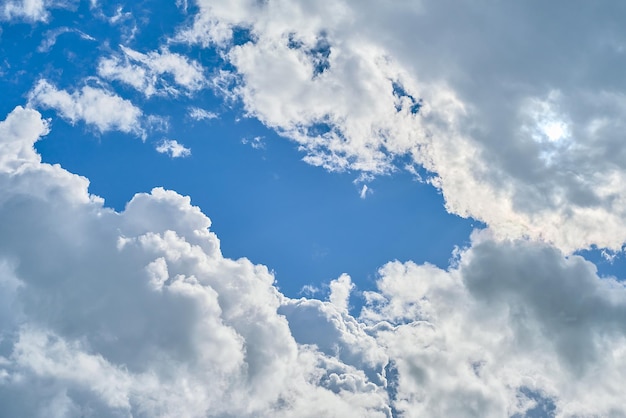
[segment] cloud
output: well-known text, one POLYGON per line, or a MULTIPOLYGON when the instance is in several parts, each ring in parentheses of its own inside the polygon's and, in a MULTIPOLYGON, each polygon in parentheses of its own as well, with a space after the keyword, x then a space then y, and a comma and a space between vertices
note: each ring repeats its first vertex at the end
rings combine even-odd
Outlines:
POLYGON ((372 194, 373 192, 373 190, 371 188, 364 184, 361 189, 359 193, 359 195, 361 199, 365 199, 366 198, 368 194, 372 194))
POLYGON ((204 109, 197 107, 190 107, 188 110, 188 115, 193 119, 198 121, 215 119, 219 117, 219 115, 213 112, 208 111, 204 109))
POLYGON ((349 275, 343 273, 338 279, 331 281, 329 285, 330 289, 330 293, 329 298, 330 303, 334 305, 339 311, 348 312, 350 294, 355 287, 349 275))
POLYGON ((168 94, 176 95, 181 93, 181 89, 188 94, 195 92, 205 87, 206 83, 202 66, 198 63, 183 56, 164 49, 160 52, 154 51, 144 54, 123 46, 120 47, 124 55, 101 59, 98 66, 98 73, 101 77, 111 80, 116 80, 128 85, 143 93, 147 97, 157 94, 161 95, 168 94))
POLYGON ((245 145, 249 145, 254 149, 264 149, 265 147, 266 146, 262 136, 256 136, 251 139, 246 138, 242 138, 241 143, 245 145))
POLYGON ((459 6, 448 1, 403 2, 390 9, 374 2, 321 2, 313 6, 306 2, 232 2, 199 0, 196 18, 173 39, 218 48, 234 67, 235 92, 244 104, 246 112, 299 144, 307 162, 333 171, 354 170, 380 176, 403 168, 408 160, 432 173, 429 181, 443 192, 449 212, 483 221, 502 239, 528 237, 549 242, 568 252, 593 245, 619 250, 626 239, 625 168, 618 143, 623 127, 626 87, 616 69, 625 58, 620 25, 625 13, 617 3, 594 7, 578 0, 576 10, 556 3, 540 13, 535 3, 514 4, 479 1, 459 6), (564 36, 571 27, 582 28, 578 39, 564 36), (234 41, 243 31, 250 35, 234 41))
POLYGON ((62 27, 45 32, 46 37, 41 43, 37 49, 38 52, 48 52, 56 43, 58 37, 63 34, 68 33, 73 33, 77 34, 80 38, 84 40, 95 41, 95 38, 79 30, 66 27, 62 27))
POLYGON ((163 139, 156 147, 157 152, 162 153, 169 154, 171 158, 175 158, 186 157, 191 155, 191 150, 180 144, 175 140, 163 139))
POLYGON ((73 124, 82 120, 87 124, 93 126, 101 133, 113 130, 118 130, 126 133, 143 134, 140 120, 142 116, 142 111, 130 102, 106 90, 85 85, 81 90, 70 93, 64 90, 60 90, 42 78, 29 94, 29 105, 55 109, 64 119, 73 124))
POLYGON ((456 267, 444 271, 433 266, 394 262, 382 268, 377 292, 368 293, 369 306, 362 314, 362 320, 376 324, 375 338, 385 347, 398 373, 396 408, 409 416, 511 416, 522 412, 519 408, 536 406, 538 399, 555 409, 555 416, 605 416, 624 413, 617 399, 611 396, 626 365, 626 358, 622 349, 626 330, 622 323, 626 310, 626 288, 612 278, 598 279, 594 265, 577 256, 565 257, 558 250, 544 245, 522 241, 497 243, 489 239, 475 238, 473 246, 462 254, 456 267))
POLYGON ((3 191, 0 201, 0 278, 1 296, 0 399, 8 416, 172 416, 308 416, 385 417, 388 409, 385 390, 369 385, 363 372, 309 346, 299 346, 293 338, 287 320, 277 312, 285 299, 273 285, 274 279, 266 267, 252 264, 246 259, 232 260, 222 257, 218 238, 209 230, 210 220, 190 203, 190 199, 159 188, 148 194, 137 194, 119 214, 103 206, 103 200, 87 193, 88 180, 64 171, 59 165, 42 164, 32 144, 49 129, 36 110, 17 108, 0 125, 0 184, 3 191))
POLYGON ((0 7, 0 19, 5 20, 22 19, 28 21, 38 22, 39 21, 43 22, 47 21, 49 15, 48 13, 46 1, 42 0, 10 0, 3 3, 0 7))
POLYGON ((470 247, 459 251, 448 270, 425 264, 390 262, 380 269, 376 290, 365 292, 366 304, 358 318, 347 313, 348 297, 355 287, 347 274, 330 283, 330 301, 286 298, 274 285, 274 277, 265 266, 224 258, 209 219, 184 196, 159 188, 135 195, 122 213, 105 207, 102 198, 88 194, 88 180, 42 161, 32 145, 50 129, 37 110, 18 107, 0 123, 0 338, 0 400, 9 416, 187 416, 368 417, 417 416, 498 417, 552 410, 555 417, 626 415, 621 392, 626 365, 626 287, 612 278, 599 278, 594 265, 578 256, 565 256, 555 247, 525 240, 495 241, 487 232, 475 233, 470 247))

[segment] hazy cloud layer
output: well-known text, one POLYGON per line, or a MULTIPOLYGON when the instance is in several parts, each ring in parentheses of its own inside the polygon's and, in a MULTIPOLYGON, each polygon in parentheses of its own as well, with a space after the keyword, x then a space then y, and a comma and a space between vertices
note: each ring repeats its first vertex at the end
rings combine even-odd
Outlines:
POLYGON ((626 371, 626 288, 611 278, 599 278, 592 264, 577 256, 566 257, 554 247, 527 241, 496 242, 485 232, 475 234, 471 248, 460 251, 448 271, 426 264, 390 262, 381 269, 376 291, 366 293, 367 305, 357 319, 346 310, 353 284, 347 274, 330 283, 330 301, 285 298, 274 286, 274 278, 265 266, 222 257, 218 238, 210 231, 210 220, 184 196, 158 188, 147 194, 136 194, 122 213, 106 208, 100 198, 87 194, 88 180, 55 165, 43 164, 32 146, 49 128, 36 110, 17 107, 0 125, 0 293, 0 399, 7 416, 166 416, 391 417, 394 410, 403 416, 503 417, 547 407, 558 417, 626 415, 621 394, 622 377, 626 371))
POLYGON ((191 24, 180 30, 173 40, 218 47, 235 67, 234 76, 239 80, 236 92, 252 115, 299 143, 308 162, 333 170, 354 170, 377 175, 404 168, 407 160, 434 173, 430 181, 443 191, 449 212, 485 221, 499 237, 530 237, 551 242, 568 251, 595 245, 619 250, 626 239, 625 166, 620 139, 624 128, 626 86, 618 69, 625 64, 623 22, 626 12, 620 2, 597 3, 556 1, 547 6, 534 1, 515 4, 485 0, 461 4, 449 1, 397 2, 392 6, 375 2, 323 1, 314 4, 304 1, 196 1, 199 10, 191 24))

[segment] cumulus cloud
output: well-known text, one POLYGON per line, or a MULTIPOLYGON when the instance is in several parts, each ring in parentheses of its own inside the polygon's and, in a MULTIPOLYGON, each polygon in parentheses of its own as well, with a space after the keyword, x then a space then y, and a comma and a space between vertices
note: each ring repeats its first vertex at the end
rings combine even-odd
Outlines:
POLYGON ((120 45, 123 55, 106 58, 102 58, 98 66, 98 73, 101 77, 111 80, 116 80, 128 85, 143 93, 147 97, 157 94, 180 94, 182 90, 187 93, 193 93, 205 87, 206 83, 202 67, 199 63, 179 54, 173 53, 164 48, 161 52, 155 51, 144 54, 120 45))
POLYGON ((102 133, 112 130, 117 130, 127 133, 142 134, 141 121, 142 111, 130 102, 106 90, 85 85, 82 89, 69 93, 68 91, 59 89, 47 81, 42 79, 35 86, 29 94, 29 105, 55 109, 66 120, 73 124, 79 121, 83 121, 87 124, 92 126, 102 133))
POLYGON ((391 262, 381 268, 376 290, 365 292, 366 304, 358 318, 347 312, 349 296, 355 287, 347 274, 330 283, 330 301, 286 298, 274 285, 274 278, 265 266, 224 258, 210 221, 187 197, 159 188, 135 195, 121 213, 105 207, 103 200, 88 193, 88 180, 42 161, 32 145, 50 129, 37 110, 18 107, 0 124, 0 328, 0 400, 7 416, 210 416, 345 417, 446 416, 471 417, 534 416, 543 408, 557 417, 626 415, 621 392, 626 365, 626 287, 612 278, 599 278, 594 265, 578 256, 566 256, 555 247, 530 241, 494 241, 488 233, 475 233, 470 247, 459 252, 447 270, 426 264, 391 262))
POLYGON ((197 0, 198 11, 192 23, 177 34, 174 40, 218 47, 233 66, 238 95, 249 113, 299 144, 308 162, 332 170, 355 170, 371 174, 389 173, 406 166, 420 165, 433 174, 429 181, 443 192, 449 212, 485 221, 500 238, 530 237, 553 243, 568 252, 594 245, 619 250, 626 239, 625 168, 618 144, 625 114, 623 77, 616 70, 625 59, 622 32, 623 8, 615 2, 596 7, 582 1, 571 3, 557 2, 544 9, 533 3, 515 4, 480 1, 461 5, 448 1, 400 2, 392 8, 375 2, 325 1, 312 5, 308 2, 242 2, 197 0), (572 28, 582 28, 577 37, 564 36, 572 28), (233 41, 243 31, 250 36, 233 41))
POLYGON ((445 271, 433 266, 394 262, 383 266, 377 292, 367 293, 369 304, 360 318, 375 325, 373 330, 378 342, 385 347, 398 373, 395 407, 407 416, 510 416, 547 407, 553 411, 538 416, 607 416, 624 414, 623 406, 612 396, 626 365, 624 351, 626 291, 623 284, 611 278, 598 279, 594 265, 577 256, 565 257, 553 247, 523 241, 500 243, 479 238, 474 240, 473 247, 461 254, 458 265, 445 271))
POLYGON ((169 154, 171 158, 175 158, 186 157, 191 155, 191 149, 187 148, 183 145, 179 143, 175 140, 163 139, 156 147, 156 152, 162 153, 169 154))
POLYGON ((161 188, 134 197, 121 214, 103 206, 102 200, 87 193, 88 181, 57 166, 42 164, 32 144, 49 129, 36 110, 17 108, 0 125, 1 164, 0 169, 0 261, 2 294, 0 365, 0 399, 8 416, 239 416, 322 416, 389 417, 386 390, 369 384, 366 376, 355 366, 345 364, 311 346, 299 346, 293 338, 286 318, 277 312, 285 299, 273 285, 274 278, 264 266, 254 265, 245 259, 232 260, 222 257, 217 237, 209 230, 210 220, 186 198, 161 188))

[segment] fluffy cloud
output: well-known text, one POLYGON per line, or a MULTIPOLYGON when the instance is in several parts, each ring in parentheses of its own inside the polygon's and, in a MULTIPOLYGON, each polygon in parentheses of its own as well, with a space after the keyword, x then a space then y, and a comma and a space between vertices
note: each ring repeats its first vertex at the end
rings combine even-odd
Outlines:
POLYGON ((183 145, 174 140, 163 139, 156 147, 156 152, 168 154, 173 158, 187 157, 187 156, 191 155, 191 150, 183 145))
POLYGON ((377 292, 368 293, 369 306, 362 312, 361 320, 372 325, 372 331, 378 343, 384 346, 397 371, 395 406, 405 416, 510 416, 527 413, 531 416, 622 416, 626 411, 614 395, 626 366, 625 338, 626 292, 624 285, 611 278, 598 279, 594 265, 577 256, 565 257, 552 247, 526 242, 497 243, 487 238, 474 239, 473 247, 461 254, 458 265, 446 271, 433 266, 394 262, 383 266, 377 292), (537 415, 542 408, 553 411, 537 415))
POLYGON ((162 189, 136 195, 121 214, 104 207, 102 200, 87 193, 88 181, 59 167, 41 163, 32 144, 49 129, 36 110, 16 108, 0 126, 0 181, 3 191, 0 201, 0 244, 2 344, 0 348, 0 397, 6 414, 13 416, 279 416, 388 416, 387 391, 369 384, 363 372, 309 346, 299 347, 293 338, 287 320, 277 312, 285 299, 273 285, 274 278, 264 266, 253 265, 247 259, 233 260, 222 258, 217 237, 208 229, 211 221, 184 197, 162 189), (338 382, 362 382, 352 386, 338 382))
POLYGON ((567 251, 594 245, 619 250, 626 239, 625 169, 619 143, 624 121, 626 85, 617 70, 625 59, 621 26, 625 10, 615 2, 596 7, 584 2, 557 2, 544 9, 533 3, 515 4, 480 1, 461 5, 448 1, 398 2, 393 8, 375 2, 323 1, 313 5, 304 1, 197 1, 199 10, 193 22, 174 37, 178 41, 217 46, 235 67, 238 94, 249 113, 298 143, 306 154, 305 161, 334 170, 356 170, 371 174, 386 174, 404 166, 407 160, 434 173, 429 181, 442 190, 448 211, 484 221, 502 238, 530 237, 550 242, 567 251), (576 37, 564 36, 573 28, 580 28, 576 37))
POLYGON ((98 68, 98 73, 101 77, 112 80, 117 80, 134 88, 141 92, 147 97, 157 94, 180 94, 180 87, 188 94, 202 89, 207 83, 203 73, 203 69, 200 64, 183 56, 169 51, 165 49, 160 52, 155 51, 144 54, 125 47, 121 45, 123 56, 116 56, 101 59, 98 68), (171 76, 171 82, 166 78, 171 76))
POLYGON ((566 257, 556 248, 528 241, 495 241, 485 233, 476 233, 470 248, 460 251, 447 271, 427 264, 392 262, 381 268, 376 291, 365 292, 367 302, 358 319, 348 314, 347 303, 354 286, 347 274, 330 283, 330 301, 287 298, 276 289, 273 276, 265 266, 224 258, 209 219, 184 196, 158 188, 147 194, 137 194, 120 213, 104 207, 103 200, 88 193, 88 180, 41 161, 32 144, 48 132, 48 124, 36 110, 17 107, 0 125, 0 338, 0 400, 7 416, 183 416, 372 417, 415 416, 501 417, 550 410, 556 416, 625 416, 621 389, 626 368, 626 288, 612 278, 598 278, 594 265, 577 256, 566 257))
POLYGON ((0 16, 3 20, 22 19, 30 21, 46 21, 48 18, 48 14, 46 1, 42 0, 10 0, 3 3, 0 7, 0 16))
POLYGON ((38 106, 55 109, 63 118, 69 120, 72 124, 82 120, 87 124, 93 126, 101 133, 112 130, 118 130, 126 133, 143 134, 141 122, 142 111, 129 101, 103 89, 85 86, 79 91, 71 93, 57 88, 46 80, 40 80, 29 94, 29 103, 34 106, 38 106))

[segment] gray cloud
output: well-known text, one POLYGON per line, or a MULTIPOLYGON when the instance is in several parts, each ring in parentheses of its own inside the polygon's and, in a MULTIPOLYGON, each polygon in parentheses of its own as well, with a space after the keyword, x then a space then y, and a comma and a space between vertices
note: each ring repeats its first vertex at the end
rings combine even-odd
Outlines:
POLYGON ((396 157, 404 157, 434 173, 430 181, 443 192, 449 212, 485 221, 500 238, 530 237, 549 242, 568 252, 594 245, 619 250, 626 239, 624 191, 625 171, 619 139, 623 130, 625 85, 619 71, 624 61, 624 35, 620 25, 626 11, 619 3, 554 2, 547 6, 536 1, 514 4, 485 1, 460 4, 448 1, 396 2, 393 7, 375 2, 288 2, 219 2, 198 0, 199 11, 191 25, 182 29, 173 39, 179 41, 218 46, 234 66, 240 81, 236 91, 249 113, 298 143, 306 155, 304 160, 332 171, 353 170, 380 175, 397 170, 396 157), (233 46, 233 33, 246 29, 250 39, 233 46))
POLYGON ((447 270, 426 264, 391 262, 381 268, 376 291, 364 292, 367 302, 359 317, 352 317, 345 308, 353 286, 347 275, 330 283, 330 301, 286 298, 274 285, 274 278, 265 266, 224 258, 209 219, 186 197, 158 188, 135 196, 121 213, 104 207, 102 199, 87 193, 88 180, 42 161, 32 146, 49 128, 36 110, 17 107, 0 125, 0 330, 0 398, 9 416, 166 416, 213 417, 292 416, 367 417, 416 416, 503 417, 548 408, 558 417, 626 415, 620 390, 626 370, 625 338, 626 288, 612 278, 599 278, 592 264, 577 256, 565 256, 555 247, 526 240, 495 241, 487 230, 474 234, 471 247, 460 251, 447 270))

